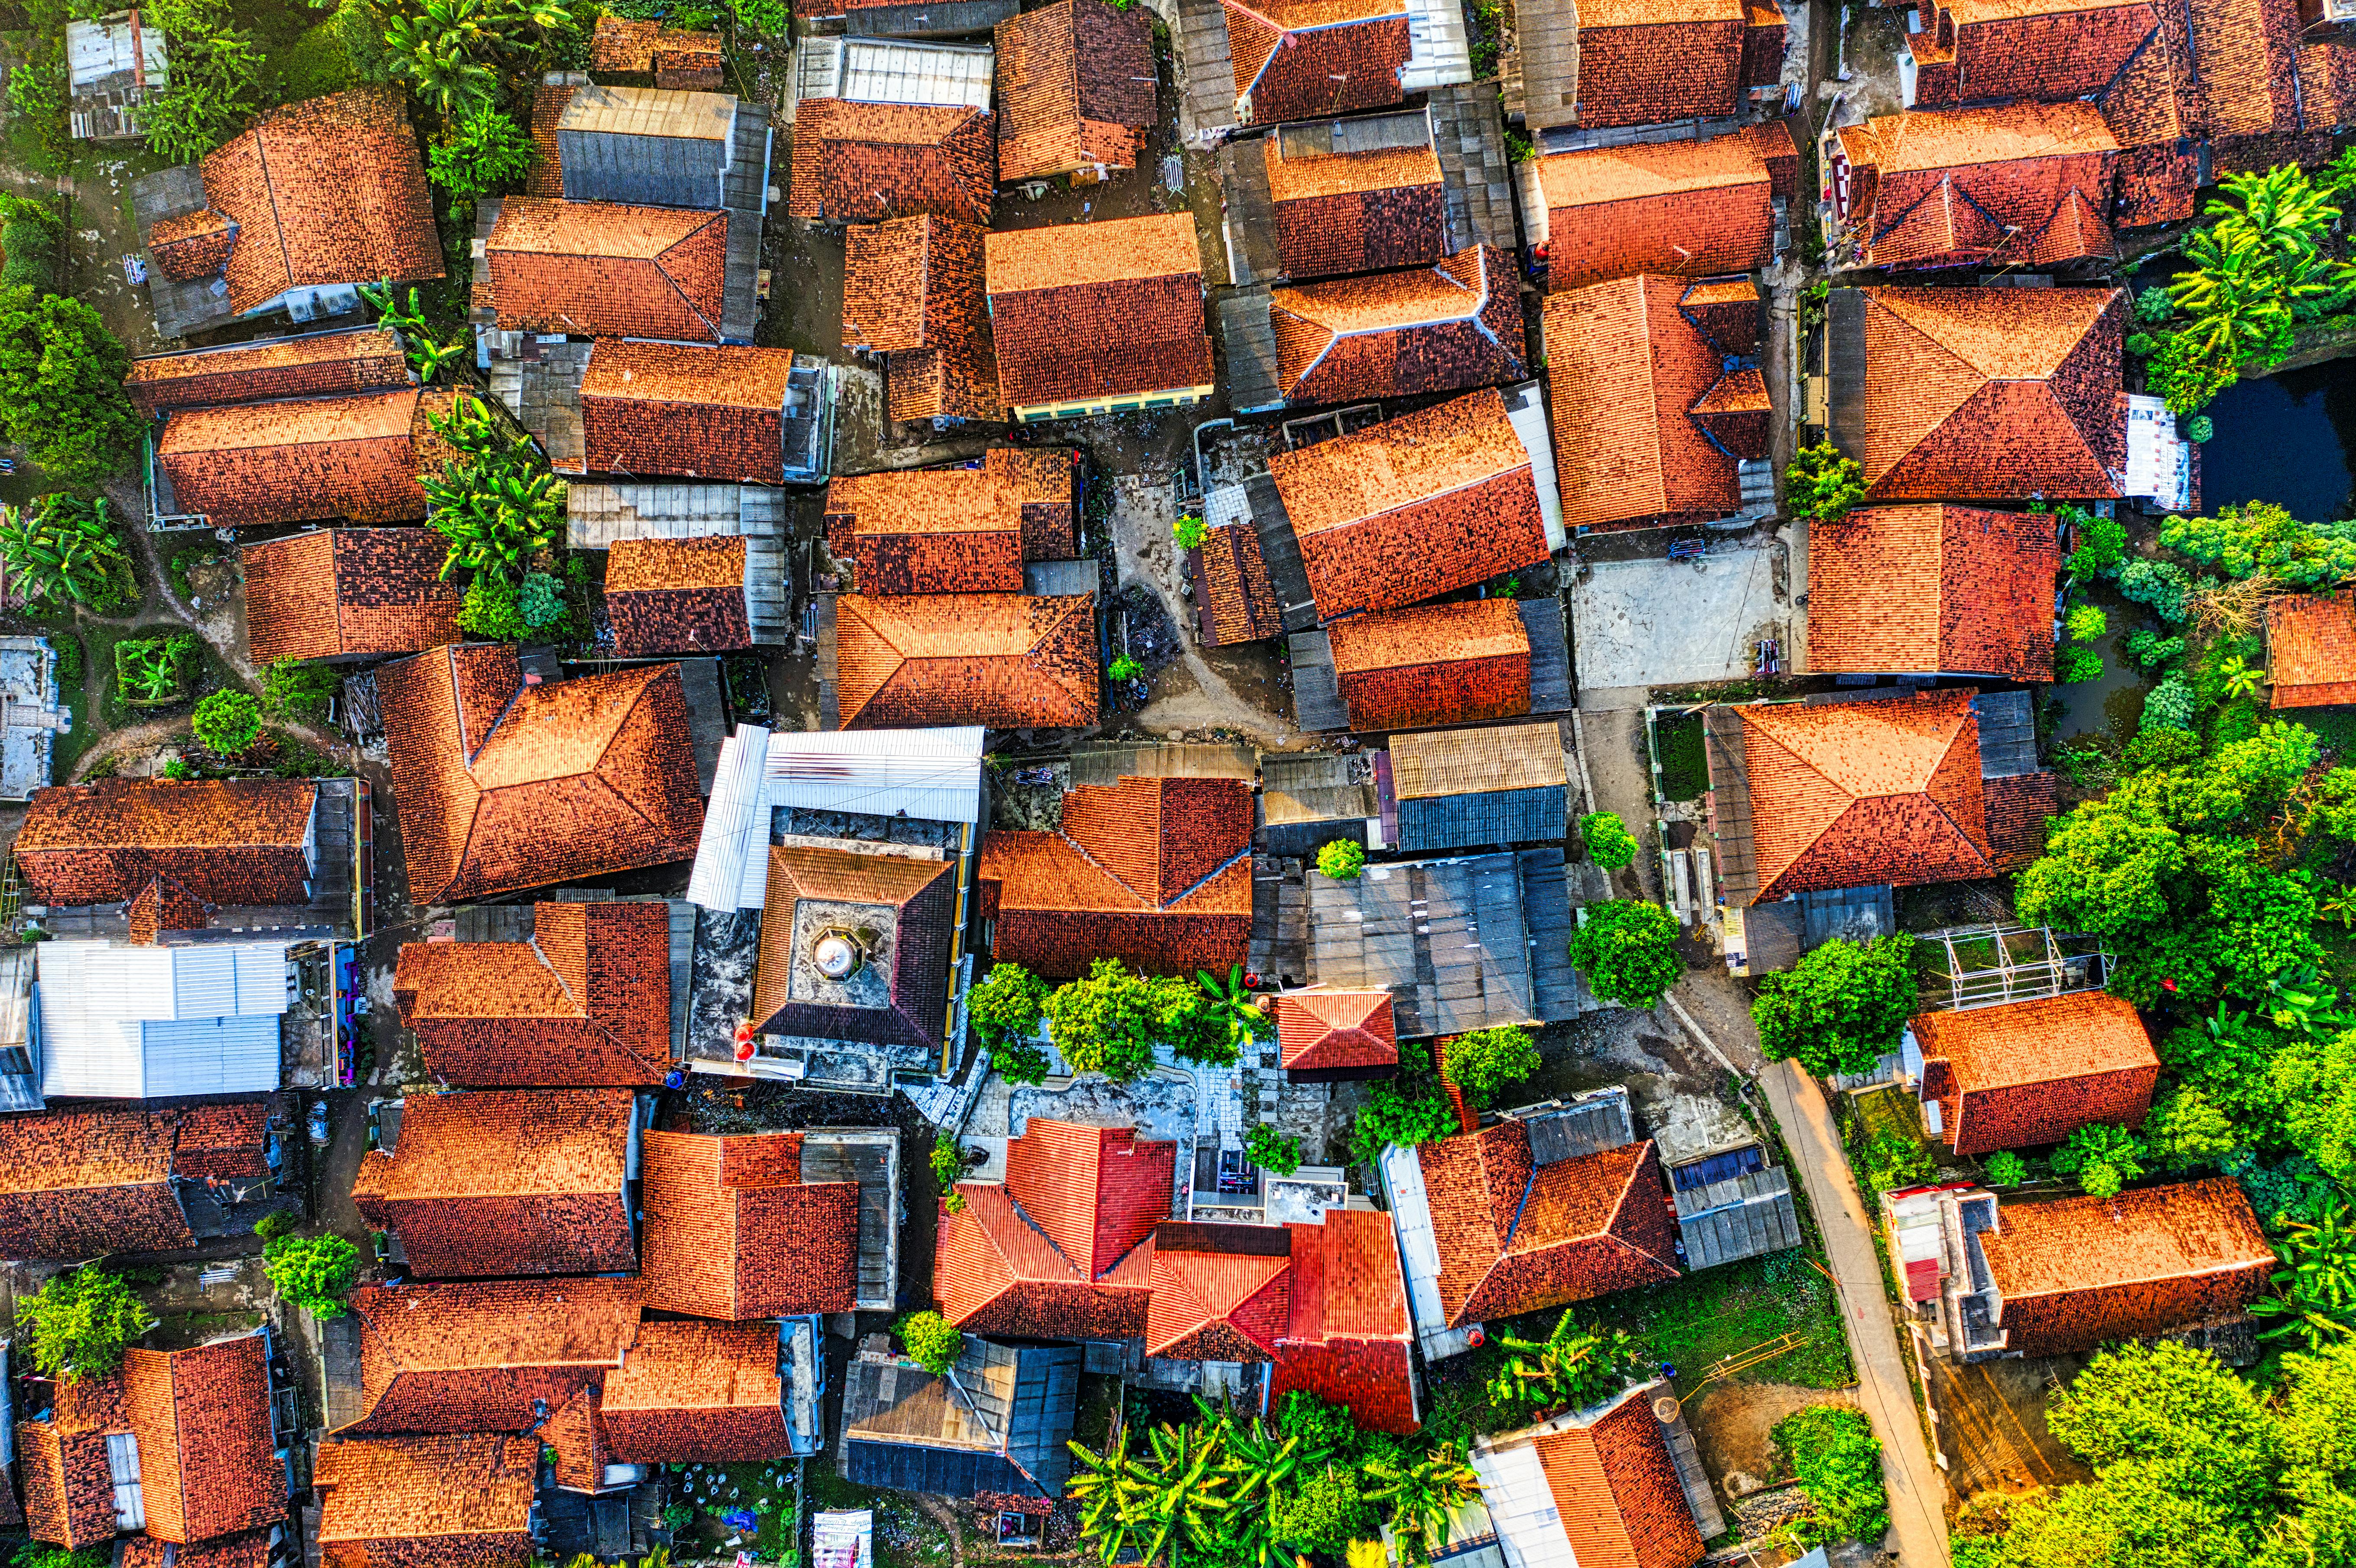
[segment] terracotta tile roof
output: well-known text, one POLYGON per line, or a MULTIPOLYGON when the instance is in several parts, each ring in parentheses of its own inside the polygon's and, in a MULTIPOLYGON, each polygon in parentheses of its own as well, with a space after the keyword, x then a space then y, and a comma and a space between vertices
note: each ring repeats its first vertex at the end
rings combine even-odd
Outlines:
POLYGON ((230 309, 241 315, 266 304, 291 288, 441 278, 444 268, 418 145, 407 117, 404 93, 393 86, 370 85, 278 108, 201 161, 201 176, 208 202, 239 227, 227 268, 230 309))
POLYGON ((1394 1065, 1398 1058, 1396 1027, 1388 991, 1307 991, 1279 996, 1273 1008, 1285 1071, 1306 1072, 1394 1065))
POLYGON ((1303 152, 1285 155, 1281 135, 1270 134, 1260 141, 1270 196, 1279 253, 1284 273, 1298 280, 1437 262, 1446 252, 1441 174, 1436 153, 1430 144, 1323 155, 1303 152))
POLYGON ((1911 1024, 1924 1058, 1923 1098, 1942 1104, 1941 1140, 1967 1157, 2061 1142, 2077 1128, 2094 1121, 2134 1128, 2147 1114, 2160 1065, 2133 1005, 2098 991, 1919 1016, 1911 1024))
POLYGON ((1027 1324, 1061 1339, 1121 1327, 1119 1337, 1144 1332, 1152 1248, 1143 1244, 1170 1212, 1177 1147, 1174 1142, 1139 1140, 1130 1127, 1094 1127, 1034 1116, 1007 1147, 1005 1183, 960 1183, 967 1208, 941 1222, 934 1284, 946 1317, 977 1333, 1022 1333, 1027 1324))
POLYGON ((178 1113, 179 1125, 172 1168, 176 1177, 259 1177, 267 1173, 267 1112, 262 1101, 253 1100, 187 1109, 178 1113))
POLYGON ((1149 15, 1092 0, 1058 0, 999 23, 993 30, 998 125, 997 179, 1002 183, 1053 176, 1092 166, 1119 170, 1134 168, 1144 134, 1157 123, 1156 71, 1149 15))
POLYGON ((1270 1393, 1272 1400, 1297 1387, 1349 1408, 1359 1425, 1404 1435, 1419 1427, 1408 1346, 1412 1332, 1398 1248, 1388 1216, 1370 1209, 1327 1209, 1320 1225, 1290 1224, 1291 1271, 1290 1322, 1279 1345, 1270 1393))
POLYGON ((1513 430, 1499 395, 1484 390, 1403 415, 1342 438, 1270 455, 1269 471, 1300 540, 1303 565, 1322 619, 1329 623, 1355 613, 1409 604, 1535 564, 1549 555, 1527 451, 1513 430))
POLYGON ((110 1112, 23 1114, 0 1120, 0 1257, 77 1260, 106 1253, 175 1251, 195 1244, 173 1186, 177 1117, 168 1113, 110 1112))
POLYGON ((440 576, 448 546, 439 534, 425 528, 339 528, 314 531, 244 546, 241 549, 251 652, 256 664, 367 654, 412 652, 458 641, 457 613, 463 606, 464 590, 440 576))
POLYGON ((2268 606, 2266 621, 2268 672, 2273 682, 2271 706, 2279 709, 2356 702, 2356 595, 2344 591, 2331 595, 2295 595, 2277 599, 2268 606))
POLYGON ((1538 1436, 1533 1443, 1567 1539, 1581 1568, 1690 1568, 1707 1553, 1644 1387, 1626 1392, 1610 1411, 1589 1424, 1538 1436))
POLYGON ((260 1334, 250 1334, 168 1354, 135 1347, 126 1349, 122 1371, 123 1406, 138 1445, 147 1535, 183 1544, 269 1526, 287 1518, 287 1478, 273 1437, 264 1341, 260 1334))
POLYGON ((929 321, 926 307, 931 281, 926 271, 933 235, 956 229, 978 234, 974 227, 928 214, 873 224, 851 225, 845 231, 846 260, 841 332, 843 347, 874 352, 912 350, 924 347, 929 321))
POLYGON ((2085 97, 2112 84, 2158 26, 2149 0, 2072 0, 2021 5, 2013 0, 1961 0, 1936 8, 1936 21, 1918 36, 1916 104, 1933 108, 1961 101, 2015 100, 2059 101, 2085 97))
POLYGON ((1972 690, 1949 688, 1875 702, 1744 707, 1744 749, 1752 798, 1760 900, 1772 901, 1792 892, 1888 884, 1902 886, 1991 876, 1976 717, 1969 706, 1972 690))
POLYGON ((1262 0, 1253 5, 1224 0, 1239 122, 1260 124, 1345 112, 1401 102, 1400 73, 1412 54, 1405 0, 1262 0))
POLYGON ((1530 703, 1529 644, 1526 627, 1512 600, 1493 599, 1411 607, 1350 618, 1329 628, 1333 668, 1355 732, 1365 733, 1512 717, 1528 712, 1530 703))
POLYGON ((790 350, 733 345, 712 347, 600 339, 594 347, 583 380, 581 401, 587 472, 672 475, 772 484, 783 482, 784 404, 794 357, 790 350))
POLYGON ((1100 684, 1093 596, 1032 597, 997 593, 893 597, 845 594, 835 602, 841 729, 977 724, 1001 729, 1086 727, 1096 723, 1100 684))
POLYGON ((220 1538, 194 1547, 167 1543, 151 1535, 135 1535, 120 1539, 121 1552, 114 1568, 271 1568, 276 1551, 270 1530, 259 1530, 220 1538))
POLYGON ((232 347, 143 357, 133 361, 124 389, 144 418, 171 409, 355 392, 412 385, 414 381, 397 336, 381 327, 327 332, 232 347))
POLYGON ((534 1437, 468 1435, 331 1442, 319 1445, 312 1477, 320 1499, 315 1539, 324 1568, 383 1568, 432 1562, 486 1567, 529 1562, 540 1440, 534 1437))
POLYGON ((1938 506, 1858 508, 1837 526, 1811 528, 1809 667, 1822 672, 1909 672, 1988 675, 2026 682, 2047 682, 2053 667, 2053 587, 2062 560, 2051 516, 1938 506))
POLYGON ((594 1379, 620 1366, 639 1330, 640 1307, 637 1280, 573 1279, 359 1287, 348 1301, 360 1337, 362 1415, 337 1429, 337 1435, 361 1433, 523 1431, 537 1424, 536 1401, 553 1413, 594 1379))
POLYGON ((117 1519, 104 1431, 71 1429, 61 1420, 22 1423, 16 1430, 23 1485, 25 1526, 35 1540, 80 1548, 110 1542, 115 1534, 117 1519))
POLYGON ((461 1086, 507 1087, 658 1084, 669 1068, 669 917, 663 902, 565 902, 536 904, 534 937, 528 943, 409 943, 399 951, 392 994, 403 1023, 417 1035, 428 1077, 461 1086))
POLYGON ((1537 159, 1538 185, 1547 208, 1547 288, 1557 291, 1645 272, 1697 277, 1753 271, 1772 259, 1776 161, 1797 158, 1788 126, 1780 122, 1744 133, 1701 140, 1643 143, 1555 155, 1537 159))
POLYGON ((1991 862, 1999 871, 2018 870, 2041 856, 2046 847, 2050 820, 2061 815, 2056 775, 2048 771, 1983 780, 1983 793, 1986 803, 1991 862))
POLYGON ((1450 1326, 1515 1316, 1678 1277, 1674 1264, 1676 1227, 1655 1146, 1649 1141, 1546 1165, 1534 1162, 1526 1125, 1508 1118, 1479 1131, 1419 1146, 1415 1151, 1423 1170, 1440 1260, 1439 1292, 1450 1326))
POLYGON ((995 958, 1058 977, 1084 975, 1095 957, 1115 957, 1150 973, 1191 975, 1197 967, 1221 971, 1247 957, 1251 904, 1249 844, 1255 813, 1248 787, 1237 780, 1124 777, 1112 786, 1084 786, 1066 792, 1060 831, 992 831, 984 837, 977 875, 995 958))
POLYGON ((828 486, 825 524, 830 550, 854 565, 856 586, 863 592, 892 595, 945 592, 1021 592, 1025 560, 1069 559, 1073 553, 1077 452, 1059 448, 996 448, 973 465, 837 477, 828 486))
POLYGON ((923 293, 926 347, 891 353, 886 359, 887 411, 894 421, 999 421, 1005 410, 999 392, 993 336, 985 297, 982 231, 970 226, 928 217, 934 236, 926 250, 923 293))
POLYGON ((205 208, 157 222, 148 232, 148 249, 155 268, 166 277, 184 283, 223 272, 232 253, 239 227, 223 213, 205 208))
POLYGON ((751 646, 745 541, 742 537, 616 540, 611 548, 604 596, 618 658, 639 658, 669 654, 701 654, 751 646))
POLYGON ((1243 1362, 1273 1362, 1290 1321, 1292 1276, 1289 1235, 1272 1226, 1172 1225, 1157 1232, 1150 1270, 1151 1293, 1144 1339, 1145 1354, 1154 1358, 1243 1362), (1235 1240, 1259 1245, 1232 1249, 1235 1240))
POLYGON ((720 339, 729 219, 728 213, 523 197, 504 197, 484 256, 499 329, 590 336, 642 336, 715 342, 720 339))
POLYGON ((1514 267, 1503 251, 1475 246, 1425 270, 1338 279, 1273 290, 1269 315, 1278 348, 1280 383, 1295 404, 1331 403, 1455 390, 1516 379, 1526 374, 1526 335, 1514 267))
POLYGON ((601 1414, 616 1460, 637 1464, 770 1460, 789 1456, 792 1444, 783 1415, 777 1327, 772 1323, 728 1324, 659 1321, 645 1324, 626 1363, 604 1380, 601 1414))
MULTIPOLYGON (((1718 343, 1682 304, 1695 286, 1674 277, 1646 276, 1617 280, 1548 297, 1544 316, 1545 348, 1551 375, 1554 448, 1566 525, 1603 528, 1686 525, 1730 517, 1740 508, 1738 461, 1767 456, 1768 406, 1756 362, 1731 361, 1734 346, 1718 343)), ((1755 337, 1760 312, 1754 293, 1746 311, 1722 304, 1712 306, 1708 322, 1755 337)))
POLYGON ((1223 646, 1272 638, 1282 634, 1281 611, 1265 566, 1258 532, 1248 522, 1205 528, 1205 542, 1196 553, 1204 602, 1210 618, 1204 640, 1207 645, 1223 646))
POLYGON ((1884 268, 1938 267, 2009 261, 2051 264, 2115 254, 2106 219, 2119 144, 2098 111, 2087 103, 2017 103, 1950 111, 1921 111, 1877 118, 1841 132, 1858 193, 1851 205, 1861 264, 1884 268))
POLYGON ((686 704, 677 666, 659 666, 526 687, 511 645, 475 645, 439 649, 380 669, 378 676, 411 897, 421 904, 513 891, 691 858, 702 816, 688 734, 686 704))
POLYGON ((2002 1201, 1996 1231, 1978 1233, 1990 1274, 2002 1300, 2000 1319, 2008 1350, 2033 1356, 2072 1353, 2119 1339, 2147 1337, 2201 1318, 2237 1312, 2262 1293, 2276 1261, 2239 1184, 2228 1177, 2122 1191, 2109 1200, 2084 1196, 2043 1202, 2002 1201))
POLYGON ((791 135, 790 188, 786 210, 794 218, 837 223, 862 222, 927 212, 987 226, 994 187, 995 146, 991 114, 965 107, 894 104, 821 99, 802 101, 796 109, 791 135))
POLYGON ((779 1133, 723 1136, 649 1130, 643 1136, 643 1297, 649 1307, 713 1318, 736 1319, 851 1311, 857 1291, 858 1183, 802 1181, 801 1134, 779 1133))
POLYGON ((195 897, 213 905, 299 905, 308 902, 306 854, 318 789, 310 781, 112 779, 37 790, 28 805, 14 850, 30 898, 48 904, 81 905, 128 901, 158 875, 172 878, 195 897))
POLYGON ((1193 218, 1184 212, 1068 226, 992 232, 986 239, 986 277, 1001 397, 1016 409, 1210 386, 1213 381, 1211 348, 1205 325, 1203 277, 1193 218))
POLYGON ((129 929, 125 939, 134 944, 154 945, 166 932, 202 930, 210 923, 208 908, 176 880, 158 875, 148 881, 123 912, 129 929))
POLYGON ((626 1088, 458 1093, 410 1097, 396 1150, 367 1152, 354 1182, 353 1200, 371 1225, 398 1234, 413 1274, 423 1278, 626 1272, 637 1264, 635 1235, 625 1195, 625 1170, 637 1104, 626 1088))
POLYGON ((1740 0, 1592 0, 1579 12, 1577 123, 1587 128, 1661 123, 1676 120, 1731 114, 1742 108, 1745 15, 1740 0))
POLYGON ((532 197, 555 198, 562 196, 562 163, 557 138, 558 125, 580 85, 541 80, 534 90, 530 127, 534 145, 531 162, 525 179, 524 192, 532 197))
POLYGON ((955 864, 798 846, 772 848, 751 1015, 760 1033, 866 1040, 936 1049, 941 1044, 949 994, 948 972, 959 903, 955 864), (878 931, 882 946, 868 962, 889 974, 881 997, 859 997, 833 991, 816 976, 807 947, 822 933, 802 928, 800 907, 808 900, 815 919, 832 920, 821 912, 858 906, 862 926, 878 931))
POLYGON ((1860 460, 1870 500, 2007 498, 2038 491, 2051 496, 2108 498, 2118 495, 2111 472, 2124 466, 2125 428, 2119 400, 2126 294, 2112 290, 1865 288, 1865 377, 1860 460))
POLYGON ((591 69, 595 71, 652 76, 657 88, 688 91, 716 91, 723 86, 724 69, 723 40, 718 33, 673 29, 659 22, 633 20, 610 13, 600 14, 592 38, 591 69))
POLYGON ((156 458, 182 513, 205 516, 218 528, 339 517, 375 523, 423 518, 427 509, 424 491, 415 482, 421 461, 414 443, 430 404, 414 387, 282 402, 184 409, 171 414, 156 444, 156 458))

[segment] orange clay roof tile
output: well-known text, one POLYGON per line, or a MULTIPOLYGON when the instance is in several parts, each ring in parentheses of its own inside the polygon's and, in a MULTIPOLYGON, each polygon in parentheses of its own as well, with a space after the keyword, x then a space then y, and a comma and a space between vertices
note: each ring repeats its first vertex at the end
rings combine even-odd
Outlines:
POLYGON ((1390 994, 1386 991, 1310 991, 1280 995, 1273 1004, 1283 1067, 1289 1072, 1310 1072, 1393 1065, 1398 1058, 1396 1029, 1390 994))
POLYGON ((1011 592, 891 597, 846 594, 835 601, 841 729, 973 724, 1002 729, 1081 727, 1096 723, 1100 687, 1093 596, 1026 597, 1011 592))
POLYGON ((2266 627, 2273 707, 2279 709, 2356 702, 2356 594, 2344 591, 2329 595, 2294 595, 2276 600, 2267 609, 2266 627))
POLYGON ((535 1402, 553 1413, 594 1378, 620 1366, 638 1333, 641 1311, 637 1280, 571 1278, 485 1283, 416 1284, 358 1287, 348 1301, 361 1343, 361 1414, 336 1433, 524 1431, 540 1419, 535 1402))
POLYGON ((448 547, 441 536, 426 528, 341 528, 301 534, 242 547, 250 645, 257 663, 412 651, 456 641, 464 591, 440 575, 448 547))
POLYGON ((726 213, 521 197, 507 197, 486 246, 485 261, 500 329, 593 336, 641 336, 708 341, 720 339, 729 219, 726 213))
POLYGON ((1530 646, 1527 631, 1513 600, 1493 599, 1408 607, 1352 617, 1334 624, 1328 631, 1337 683, 1349 711, 1352 730, 1365 733, 1515 717, 1528 712, 1530 701, 1530 646))
POLYGON ((1644 1390, 1626 1391, 1608 1412, 1591 1422, 1539 1436, 1534 1445, 1565 1534, 1581 1568, 1690 1568, 1707 1554, 1677 1472, 1644 1390))
POLYGON ((648 1307, 713 1318, 734 1319, 851 1310, 857 1288, 859 1184, 802 1181, 802 1136, 798 1132, 722 1136, 650 1130, 644 1134, 644 1228, 642 1275, 648 1307))
POLYGON ((594 343, 580 389, 587 471, 650 475, 654 474, 776 484, 783 477, 784 409, 794 357, 790 350, 734 345, 711 346, 633 342, 607 338, 594 343))
POLYGON ((829 222, 868 221, 927 212, 986 225, 994 187, 995 144, 991 113, 964 107, 894 104, 823 99, 802 101, 795 112, 787 212, 794 218, 829 222))
POLYGON ((1099 165, 1110 169, 1134 168, 1142 133, 1156 123, 1155 70, 1149 16, 1095 0, 1061 0, 999 23, 994 30, 999 136, 996 178, 1004 183, 1056 176, 1099 165))
POLYGON ((1537 163, 1540 189, 1547 209, 1547 288, 1557 291, 1643 272, 1693 276, 1752 271, 1769 260, 1772 242, 1772 198, 1776 193, 1771 157, 1796 157, 1788 129, 1779 123, 1761 133, 1591 149, 1547 156, 1537 163))
POLYGON ((1445 253, 1446 235, 1440 173, 1435 150, 1429 144, 1323 155, 1302 151, 1284 155, 1282 136, 1274 133, 1261 140, 1280 261, 1286 274, 1296 280, 1435 262, 1445 253))
POLYGON ((124 383, 127 394, 145 417, 170 409, 337 394, 412 385, 415 381, 396 335, 381 327, 353 331, 327 332, 225 347, 145 357, 134 360, 124 383))
POLYGON ((427 510, 425 494, 416 482, 425 415, 448 400, 405 387, 301 400, 185 409, 170 413, 155 449, 157 464, 171 482, 176 503, 183 513, 205 516, 218 528, 339 517, 379 523, 422 518, 427 510))
POLYGON ((1192 216, 1172 213, 1073 226, 994 231, 986 238, 986 280, 1001 392, 1008 406, 1018 409, 1203 387, 1213 383, 1211 349, 1205 326, 1202 266, 1192 216))
POLYGON ((365 1564, 436 1561, 489 1563, 529 1560, 540 1441, 537 1437, 470 1435, 384 1438, 322 1443, 313 1470, 320 1504, 315 1540, 327 1568, 361 1568, 365 1564))
POLYGON ((140 1452, 146 1533, 162 1540, 186 1544, 274 1524, 287 1518, 287 1482, 273 1436, 265 1341, 260 1334, 249 1334, 169 1354, 134 1346, 125 1350, 121 1374, 124 1411, 140 1452))
POLYGON ((1454 390, 1515 379, 1525 372, 1526 331, 1512 263, 1503 251, 1475 246, 1426 269, 1324 281, 1273 290, 1268 309, 1278 348, 1280 381, 1290 400, 1305 404, 1340 402, 1454 390))
POLYGON ((2133 1005, 2101 991, 2083 993, 1918 1016, 1911 1024, 1926 1064, 1922 1094, 1942 1106, 1940 1137, 1950 1148, 1967 1156, 2060 1142, 2089 1122, 2136 1126, 2148 1112, 2160 1065, 2133 1005))
POLYGON ((1837 526, 1815 525, 1811 537, 1809 663, 1825 672, 1910 672, 1988 675, 2027 682, 2049 680, 2054 654, 2052 599, 2061 554, 2051 516, 1936 506, 1857 508, 1837 526))

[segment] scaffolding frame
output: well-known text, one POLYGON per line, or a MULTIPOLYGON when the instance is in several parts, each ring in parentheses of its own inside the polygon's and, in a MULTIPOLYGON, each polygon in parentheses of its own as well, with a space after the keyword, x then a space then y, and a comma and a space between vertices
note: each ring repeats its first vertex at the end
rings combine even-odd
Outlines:
POLYGON ((1964 1010, 2101 988, 2107 981, 2114 960, 2107 947, 2095 936, 2056 933, 2050 928, 1993 923, 1947 928, 1916 935, 1917 944, 1937 949, 1944 956, 1944 995, 1935 974, 1925 974, 1922 1002, 1927 1010, 1964 1010))

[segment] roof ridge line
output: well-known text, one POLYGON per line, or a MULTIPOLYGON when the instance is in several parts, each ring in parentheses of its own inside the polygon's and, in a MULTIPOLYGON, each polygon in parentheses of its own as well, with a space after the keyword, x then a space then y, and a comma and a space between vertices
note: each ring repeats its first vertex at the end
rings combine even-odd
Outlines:
MULTIPOLYGON (((285 226, 278 203, 276 182, 272 173, 264 139, 261 133, 263 124, 268 122, 266 116, 246 133, 252 135, 256 159, 261 170, 271 214, 273 232, 286 283, 283 293, 294 288, 292 260, 285 244, 285 226)), ((235 240, 232 236, 231 260, 234 256, 235 240)), ((199 186, 202 182, 201 167, 199 164, 199 186)), ((224 282, 228 263, 224 261, 224 282)))
POLYGON ((701 234, 711 227, 711 220, 714 216, 725 219, 726 214, 724 208, 706 216, 706 219, 657 253, 652 259, 657 271, 699 322, 712 333, 715 344, 723 339, 720 329, 686 293, 677 279, 664 263, 664 260, 673 250, 701 234))

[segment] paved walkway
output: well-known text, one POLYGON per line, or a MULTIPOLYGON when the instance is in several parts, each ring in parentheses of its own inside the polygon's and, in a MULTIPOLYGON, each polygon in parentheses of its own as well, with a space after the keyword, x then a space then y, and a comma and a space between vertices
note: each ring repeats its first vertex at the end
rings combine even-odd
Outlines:
POLYGON ((1911 1568, 1944 1568, 1949 1561, 1944 1517, 1944 1482, 1930 1456, 1884 1285, 1868 1217, 1852 1179, 1833 1120, 1817 1083, 1789 1061, 1770 1062, 1759 1075, 1820 1226, 1858 1378, 1858 1398, 1882 1445, 1885 1479, 1900 1561, 1911 1568))

